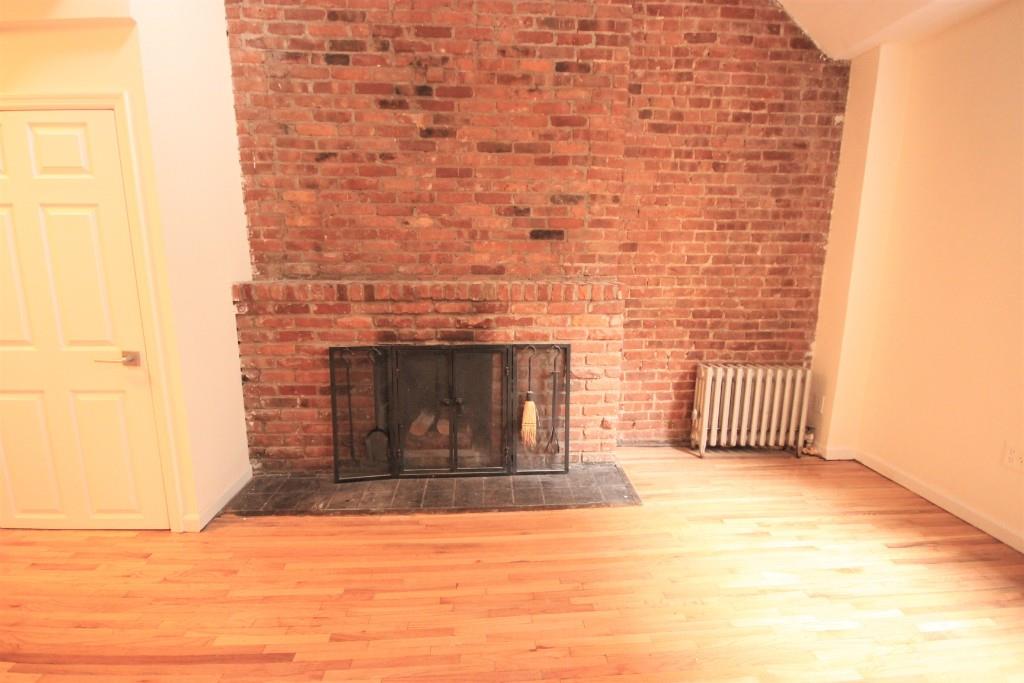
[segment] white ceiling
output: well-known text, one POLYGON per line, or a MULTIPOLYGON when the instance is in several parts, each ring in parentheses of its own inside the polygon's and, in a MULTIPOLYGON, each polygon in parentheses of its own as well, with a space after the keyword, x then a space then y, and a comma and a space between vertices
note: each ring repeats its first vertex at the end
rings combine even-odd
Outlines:
POLYGON ((883 43, 910 40, 942 29, 999 1, 995 0, 778 0, 788 13, 827 55, 837 59, 850 59, 883 43))

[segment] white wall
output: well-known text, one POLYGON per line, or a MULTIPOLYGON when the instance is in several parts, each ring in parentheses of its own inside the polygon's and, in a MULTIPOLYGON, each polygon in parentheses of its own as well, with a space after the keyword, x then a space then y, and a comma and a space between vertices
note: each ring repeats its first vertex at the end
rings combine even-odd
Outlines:
POLYGON ((853 415, 858 406, 850 400, 851 392, 837 390, 838 385, 849 383, 852 364, 842 354, 848 331, 856 328, 847 324, 854 251, 861 212, 870 139, 874 141, 872 148, 876 156, 882 148, 880 141, 886 122, 874 121, 874 108, 879 59, 878 50, 874 50, 852 64, 843 129, 843 136, 819 304, 819 311, 813 353, 812 399, 809 408, 809 422, 816 428, 816 441, 819 446, 827 444, 835 458, 842 446, 849 449, 852 445, 842 427, 858 421, 853 415), (844 425, 837 425, 832 435, 832 414, 837 415, 837 423, 845 417, 844 425))
POLYGON ((955 24, 969 16, 980 13, 1001 0, 778 0, 787 12, 824 52, 834 59, 849 59, 876 48, 883 44, 913 40, 955 24))
POLYGON ((165 254, 180 362, 179 368, 189 433, 198 507, 188 526, 201 528, 251 476, 248 454, 231 284, 251 280, 251 273, 224 6, 223 1, 179 0, 172 2, 133 0, 130 11, 137 27, 157 194, 165 242, 165 254))
POLYGON ((0 4, 0 93, 6 96, 117 95, 126 101, 136 166, 133 170, 153 259, 144 265, 155 299, 154 316, 158 316, 160 354, 166 359, 165 381, 153 381, 167 408, 164 453, 172 529, 200 530, 250 477, 231 284, 251 279, 223 2, 196 0, 157 2, 149 0, 3 0, 0 4))
POLYGON ((824 410, 816 418, 821 443, 833 457, 854 457, 1015 546, 1024 550, 1024 471, 1003 464, 1004 449, 1024 447, 1024 43, 1024 0, 1009 0, 936 35, 910 44, 888 45, 854 60, 848 115, 854 125, 845 131, 821 308, 815 369, 817 389, 825 398, 824 410))

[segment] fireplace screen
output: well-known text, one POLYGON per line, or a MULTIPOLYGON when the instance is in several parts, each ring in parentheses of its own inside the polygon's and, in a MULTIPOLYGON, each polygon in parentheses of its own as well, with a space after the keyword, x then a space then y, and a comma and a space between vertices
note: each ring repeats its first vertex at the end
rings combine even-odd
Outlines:
POLYGON ((510 474, 528 472, 564 472, 568 470, 570 350, 568 345, 505 345, 501 346, 398 346, 342 347, 330 349, 335 475, 336 481, 399 476, 440 476, 458 474, 510 474))

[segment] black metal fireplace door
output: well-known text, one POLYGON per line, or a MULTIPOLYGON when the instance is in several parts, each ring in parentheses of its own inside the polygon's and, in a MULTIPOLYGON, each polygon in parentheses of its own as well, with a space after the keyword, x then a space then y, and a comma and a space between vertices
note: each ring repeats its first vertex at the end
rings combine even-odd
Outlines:
POLYGON ((335 479, 341 481, 389 477, 505 474, 567 471, 569 447, 569 372, 570 350, 568 345, 372 346, 330 348, 330 361, 335 479), (533 403, 529 413, 536 416, 536 427, 524 441, 522 421, 528 394, 533 403))

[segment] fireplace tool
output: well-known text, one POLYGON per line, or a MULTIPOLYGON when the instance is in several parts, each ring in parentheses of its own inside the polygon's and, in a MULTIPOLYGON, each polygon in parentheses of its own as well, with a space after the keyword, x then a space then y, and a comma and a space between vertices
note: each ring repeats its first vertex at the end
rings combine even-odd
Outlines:
MULTIPOLYGON (((382 462, 387 459, 389 447, 389 435, 385 428, 386 424, 384 417, 387 409, 384 397, 380 392, 376 392, 374 403, 374 428, 366 434, 365 439, 366 452, 371 462, 382 462)), ((370 351, 375 369, 377 360, 383 354, 377 349, 371 349, 370 351)))
POLYGON ((561 350, 557 348, 552 349, 553 354, 551 362, 552 372, 552 387, 551 392, 552 398, 550 418, 550 431, 544 449, 547 453, 556 454, 560 452, 560 445, 557 436, 558 400, 558 379, 559 375, 558 366, 558 361, 562 354, 561 350))
POLYGON ((520 435, 524 446, 529 449, 534 449, 537 444, 537 410, 536 405, 533 399, 532 384, 532 369, 534 356, 536 352, 535 347, 528 347, 530 352, 528 364, 528 383, 526 397, 523 408, 520 435))

